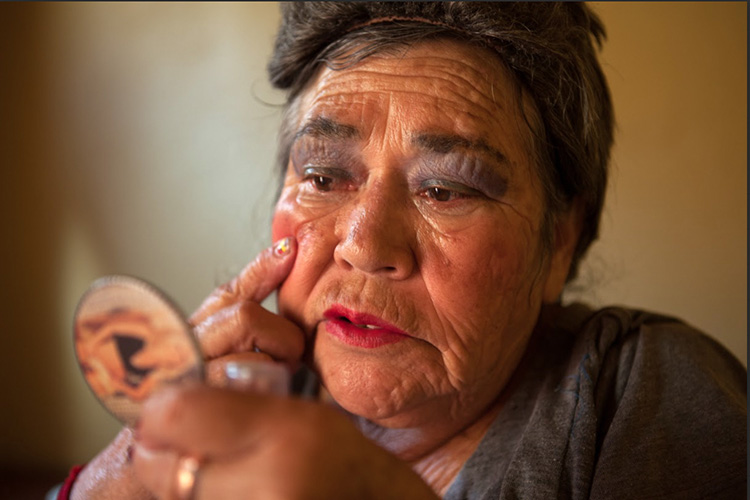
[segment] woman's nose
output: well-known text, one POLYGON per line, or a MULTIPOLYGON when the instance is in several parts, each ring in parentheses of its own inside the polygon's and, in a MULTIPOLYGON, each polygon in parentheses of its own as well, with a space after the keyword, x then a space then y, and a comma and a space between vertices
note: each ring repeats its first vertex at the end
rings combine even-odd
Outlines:
POLYGON ((356 269, 366 273, 398 280, 409 278, 416 267, 416 257, 414 251, 415 236, 413 224, 409 220, 409 209, 391 193, 370 192, 362 194, 352 206, 343 210, 337 222, 337 230, 339 241, 334 251, 334 259, 337 264, 348 269, 356 269))

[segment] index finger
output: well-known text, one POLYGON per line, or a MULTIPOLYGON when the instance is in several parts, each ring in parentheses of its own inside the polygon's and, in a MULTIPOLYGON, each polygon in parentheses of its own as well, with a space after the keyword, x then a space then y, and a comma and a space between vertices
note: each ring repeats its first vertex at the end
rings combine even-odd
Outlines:
POLYGON ((189 323, 193 326, 198 324, 219 310, 223 308, 241 301, 248 300, 259 303, 280 286, 291 270, 296 256, 297 246, 295 238, 290 236, 279 240, 273 245, 263 251, 252 261, 232 280, 214 290, 189 319, 189 323))

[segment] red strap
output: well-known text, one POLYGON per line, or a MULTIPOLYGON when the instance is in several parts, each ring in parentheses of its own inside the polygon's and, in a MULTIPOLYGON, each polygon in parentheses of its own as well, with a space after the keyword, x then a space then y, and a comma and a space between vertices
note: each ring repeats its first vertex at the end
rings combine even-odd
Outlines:
POLYGON ((57 500, 69 500, 72 488, 75 481, 78 476, 85 466, 85 465, 77 465, 71 468, 69 474, 60 489, 58 493, 57 500))

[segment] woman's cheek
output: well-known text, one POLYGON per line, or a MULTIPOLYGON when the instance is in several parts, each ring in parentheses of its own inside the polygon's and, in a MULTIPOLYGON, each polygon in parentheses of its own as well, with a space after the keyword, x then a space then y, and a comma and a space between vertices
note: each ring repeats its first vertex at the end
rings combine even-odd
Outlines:
POLYGON ((279 203, 277 206, 273 219, 271 228, 272 234, 272 242, 288 236, 292 236, 297 240, 298 252, 295 262, 295 269, 301 261, 310 258, 310 253, 317 253, 316 249, 321 246, 319 241, 325 233, 319 229, 320 224, 318 220, 309 216, 304 210, 296 209, 292 209, 284 204, 279 203))
POLYGON ((330 206, 310 208, 299 202, 299 190, 298 186, 284 188, 275 208, 271 229, 273 242, 287 236, 294 236, 301 246, 311 231, 311 225, 315 224, 328 217, 335 208, 330 206))
POLYGON ((313 327, 314 318, 308 318, 310 312, 306 310, 308 303, 314 298, 312 293, 321 276, 333 257, 333 249, 336 243, 332 238, 332 228, 326 228, 325 220, 301 220, 298 212, 294 215, 287 213, 277 213, 272 226, 273 235, 275 239, 290 235, 294 236, 297 241, 297 254, 293 268, 279 290, 278 299, 279 312, 302 327, 309 334, 313 333, 309 329, 313 327))
POLYGON ((282 216, 277 213, 274 217, 271 228, 272 238, 272 242, 276 242, 285 237, 294 235, 294 225, 292 220, 287 216, 282 216))
POLYGON ((289 190, 289 188, 285 188, 282 192, 275 208, 271 227, 272 237, 272 241, 275 242, 284 237, 291 236, 296 236, 296 230, 300 223, 297 216, 296 205, 293 194, 289 190))

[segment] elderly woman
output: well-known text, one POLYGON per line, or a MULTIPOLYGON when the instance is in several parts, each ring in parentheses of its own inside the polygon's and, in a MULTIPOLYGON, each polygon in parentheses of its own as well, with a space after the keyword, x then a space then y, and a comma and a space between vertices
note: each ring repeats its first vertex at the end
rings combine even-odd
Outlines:
POLYGON ((608 90, 594 50, 605 34, 599 20, 586 6, 575 3, 320 3, 287 4, 269 70, 272 83, 289 92, 279 144, 283 183, 271 227, 276 244, 253 260, 236 279, 214 292, 191 318, 209 367, 209 384, 161 390, 148 401, 135 431, 124 429, 111 445, 67 482, 63 495, 79 498, 193 497, 198 498, 744 498, 746 482, 746 372, 720 345, 673 318, 618 308, 593 311, 582 305, 561 306, 560 295, 598 231, 614 124, 608 90), (293 370, 306 366, 319 377, 322 389, 316 399, 248 393, 213 386, 228 360, 257 359, 288 365, 293 370), (260 307, 259 302, 278 289, 278 316, 260 307))

